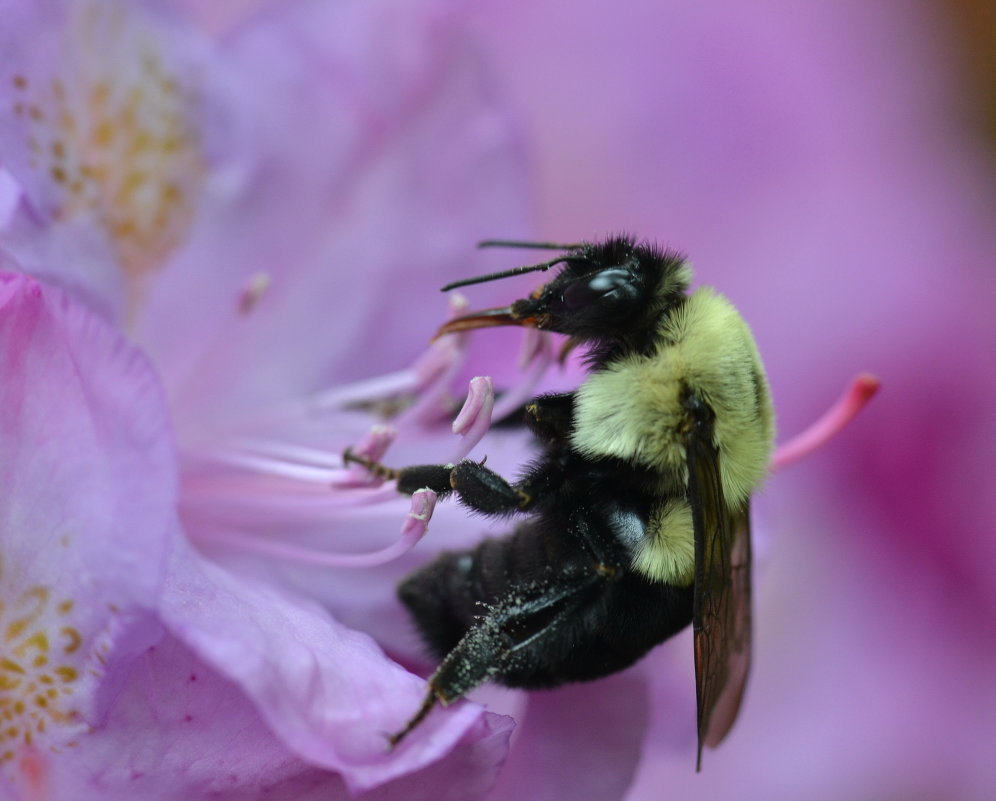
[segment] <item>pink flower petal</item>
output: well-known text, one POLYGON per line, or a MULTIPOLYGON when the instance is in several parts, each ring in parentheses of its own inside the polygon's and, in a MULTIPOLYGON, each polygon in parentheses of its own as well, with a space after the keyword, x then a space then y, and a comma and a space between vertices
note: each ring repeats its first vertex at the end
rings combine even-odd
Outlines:
POLYGON ((98 724, 129 660, 162 634, 152 615, 159 600, 170 538, 176 534, 176 466, 161 389, 146 360, 102 321, 62 293, 22 276, 0 275, 0 532, 0 627, 4 632, 5 677, 0 692, 8 713, 0 739, 0 755, 32 743, 46 751, 75 742, 80 748, 89 728, 98 724))
POLYGON ((162 12, 159 3, 109 1, 97 3, 52 2, 24 4, 5 10, 5 24, 0 35, 5 56, 0 94, 0 155, 23 188, 28 201, 7 244, 25 269, 78 288, 121 322, 133 320, 152 279, 191 233, 201 203, 216 192, 223 162, 239 150, 230 137, 222 149, 215 148, 216 134, 226 130, 227 97, 213 82, 224 83, 223 69, 205 69, 211 56, 202 38, 162 12))
MULTIPOLYGON (((87 736, 86 748, 65 758, 37 749, 23 753, 17 773, 8 784, 0 773, 0 792, 4 797, 27 801, 70 799, 74 801, 170 801, 227 798, 242 801, 345 801, 353 796, 339 775, 304 761, 271 732, 255 707, 236 684, 222 677, 177 639, 169 635, 138 658, 109 707, 105 723, 87 736)), ((361 796, 369 801, 468 801, 481 798, 488 789, 507 746, 511 720, 489 714, 476 723, 446 758, 416 773, 400 777, 361 796)))
POLYGON ((367 789, 426 766, 449 752, 480 717, 482 710, 472 704, 462 704, 430 717, 405 746, 388 753, 384 734, 398 729, 418 706, 425 692, 424 682, 387 659, 368 636, 343 627, 315 604, 289 596, 272 587, 240 580, 183 546, 175 552, 161 613, 168 628, 214 668, 240 686, 284 743, 312 764, 339 771, 352 791, 367 789))
POLYGON ((137 658, 114 698, 102 726, 89 734, 84 748, 59 755, 41 754, 49 792, 38 800, 113 801, 132 799, 159 801, 229 798, 292 801, 348 797, 340 776, 302 760, 274 735, 240 688, 220 675, 178 640, 169 636, 137 658))
MULTIPOLYGON (((321 3, 276 4, 267 15, 244 25, 218 45, 218 59, 242 82, 240 99, 249 105, 237 119, 239 141, 246 143, 248 177, 223 204, 204 208, 203 223, 154 288, 136 325, 136 336, 154 356, 174 394, 178 425, 185 433, 327 387, 329 380, 354 380, 401 367, 421 352, 434 331, 424 321, 434 315, 422 300, 413 305, 408 286, 432 283, 443 269, 458 270, 476 257, 472 247, 478 231, 513 225, 519 157, 510 128, 483 88, 481 75, 454 27, 456 5, 446 1, 418 7, 395 0, 378 0, 358 6, 321 3), (268 273, 270 286, 248 314, 238 312, 239 298, 251 275, 268 273), (177 308, 182 308, 186 331, 196 332, 196 346, 177 329, 177 308)), ((438 295, 438 317, 446 316, 446 300, 438 295)))
POLYGON ((509 737, 515 724, 512 718, 485 713, 445 757, 417 773, 397 779, 362 795, 363 801, 475 801, 491 798, 490 791, 508 752, 509 737))
POLYGON ((22 193, 20 185, 6 169, 0 167, 0 230, 6 228, 20 201, 22 193))

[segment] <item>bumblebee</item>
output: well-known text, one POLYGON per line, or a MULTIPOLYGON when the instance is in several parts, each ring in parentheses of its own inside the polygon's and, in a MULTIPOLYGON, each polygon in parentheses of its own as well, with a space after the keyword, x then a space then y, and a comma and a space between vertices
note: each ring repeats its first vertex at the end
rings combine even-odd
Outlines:
POLYGON ((468 508, 483 515, 522 518, 507 537, 486 539, 470 551, 445 553, 404 580, 398 594, 440 665, 430 677, 425 703, 390 741, 396 745, 420 723, 436 703, 449 704, 489 679, 516 688, 536 689, 599 678, 631 666, 649 650, 692 623, 697 696, 698 770, 704 744, 716 746, 736 719, 751 660, 751 592, 750 497, 765 477, 774 439, 774 418, 768 384, 752 334, 732 304, 708 286, 689 293, 691 269, 679 254, 622 236, 595 243, 569 244, 490 242, 482 244, 558 249, 562 253, 549 261, 449 284, 444 289, 558 267, 555 278, 509 306, 467 314, 443 324, 439 334, 496 326, 524 326, 568 335, 567 346, 587 346, 588 375, 577 391, 539 396, 526 406, 525 420, 540 442, 540 453, 513 483, 475 461, 392 470, 348 453, 346 457, 394 479, 403 494, 428 486, 441 496, 453 494, 468 508))

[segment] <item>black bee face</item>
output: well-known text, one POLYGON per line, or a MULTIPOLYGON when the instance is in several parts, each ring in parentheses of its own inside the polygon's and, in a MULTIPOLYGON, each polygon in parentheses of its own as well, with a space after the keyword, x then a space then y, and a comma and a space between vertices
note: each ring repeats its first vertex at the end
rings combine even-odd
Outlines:
POLYGON ((476 328, 510 325, 524 326, 568 335, 579 341, 624 339, 656 323, 662 310, 682 297, 687 285, 687 275, 680 257, 643 246, 635 246, 630 240, 619 238, 596 245, 584 245, 562 258, 563 267, 555 278, 532 293, 530 297, 518 300, 509 306, 477 312, 450 321, 440 329, 439 334, 476 328))
POLYGON ((647 289, 646 277, 635 259, 631 259, 626 263, 603 266, 584 260, 570 261, 555 279, 537 290, 532 297, 517 301, 510 307, 510 317, 515 321, 541 329, 585 339, 596 337, 627 326, 634 316, 646 303, 647 289))

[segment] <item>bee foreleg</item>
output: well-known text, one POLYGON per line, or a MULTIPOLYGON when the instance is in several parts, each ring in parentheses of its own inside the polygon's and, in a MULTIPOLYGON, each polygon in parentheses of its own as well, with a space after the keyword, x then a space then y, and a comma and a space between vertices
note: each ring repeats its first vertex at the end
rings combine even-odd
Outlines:
POLYGON ((497 473, 487 468, 481 463, 470 460, 463 460, 454 467, 450 475, 450 487, 458 492, 461 501, 465 506, 487 515, 501 515, 526 510, 532 505, 533 495, 527 486, 522 484, 513 485, 497 473))
POLYGON ((536 436, 543 440, 551 443, 566 440, 572 433, 573 427, 574 393, 567 393, 542 395, 532 400, 525 408, 525 415, 526 423, 536 436))
POLYGON ((366 456, 355 453, 351 447, 347 447, 342 455, 342 460, 344 465, 357 464, 363 467, 373 475, 383 479, 389 480, 397 478, 399 471, 395 469, 387 467, 380 462, 366 456))
POLYGON ((432 490, 441 498, 453 492, 451 482, 451 474, 455 468, 453 464, 441 465, 436 465, 420 465, 407 467, 397 471, 397 488, 400 492, 410 495, 421 489, 427 488, 432 490))
POLYGON ((398 491, 409 496, 421 489, 429 488, 439 496, 445 496, 453 491, 450 481, 450 475, 453 469, 453 464, 441 465, 437 464, 412 466, 400 469, 390 468, 375 460, 353 453, 352 449, 347 448, 342 457, 344 464, 360 464, 373 475, 386 480, 396 480, 398 491))

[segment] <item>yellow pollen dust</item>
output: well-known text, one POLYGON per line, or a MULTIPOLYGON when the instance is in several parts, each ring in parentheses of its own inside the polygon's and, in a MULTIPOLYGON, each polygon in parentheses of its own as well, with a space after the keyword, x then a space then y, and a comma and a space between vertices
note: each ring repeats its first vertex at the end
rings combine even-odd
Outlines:
POLYGON ((0 750, 0 765, 13 760, 20 747, 38 743, 38 737, 54 727, 73 725, 80 716, 73 704, 73 695, 80 677, 80 669, 69 663, 84 639, 67 618, 74 607, 72 600, 54 598, 50 587, 36 585, 11 593, 10 578, 4 576, 3 563, 0 559, 0 619, 0 750))
POLYGON ((114 248, 133 292, 143 277, 156 269, 189 232, 205 169, 195 117, 198 97, 164 64, 149 33, 123 18, 101 19, 112 13, 94 4, 69 29, 63 52, 77 54, 66 58, 54 80, 16 73, 8 78, 15 88, 12 106, 23 122, 34 166, 45 178, 51 190, 55 218, 90 217, 105 233, 114 248))

